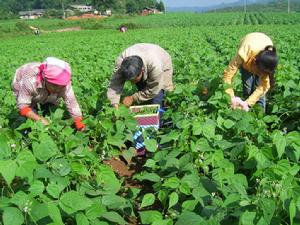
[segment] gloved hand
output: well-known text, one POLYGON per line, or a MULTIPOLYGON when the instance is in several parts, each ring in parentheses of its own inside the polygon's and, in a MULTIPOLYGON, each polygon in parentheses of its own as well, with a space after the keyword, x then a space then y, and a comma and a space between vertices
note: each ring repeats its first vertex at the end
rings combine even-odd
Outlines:
POLYGON ((243 110, 247 112, 249 111, 249 106, 247 102, 242 100, 241 98, 235 96, 231 98, 231 108, 234 109, 239 109, 243 110))
POLYGON ((127 107, 129 107, 133 104, 134 100, 132 96, 128 96, 124 97, 124 98, 122 103, 127 107))
POLYGON ((86 130, 85 129, 85 125, 82 121, 82 118, 81 117, 79 118, 74 119, 74 123, 77 130, 82 131, 86 130))
POLYGON ((247 112, 250 110, 248 103, 246 101, 242 101, 241 106, 242 108, 241 109, 247 112))

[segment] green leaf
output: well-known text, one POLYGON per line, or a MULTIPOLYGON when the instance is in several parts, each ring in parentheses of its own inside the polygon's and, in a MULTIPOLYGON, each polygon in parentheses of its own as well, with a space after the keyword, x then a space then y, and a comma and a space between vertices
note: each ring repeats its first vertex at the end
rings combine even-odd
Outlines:
POLYGON ((151 205, 154 204, 155 200, 155 198, 154 194, 150 193, 149 193, 144 196, 140 207, 143 208, 151 205))
POLYGON ((71 165, 72 171, 78 174, 79 175, 88 177, 89 175, 90 177, 90 174, 85 165, 78 162, 72 162, 71 165))
POLYGON ((27 202, 29 202, 31 199, 26 193, 22 191, 18 191, 18 192, 14 194, 12 198, 11 197, 10 202, 16 205, 20 208, 23 208, 27 202))
POLYGON ((286 137, 283 136, 280 131, 277 131, 273 136, 273 143, 275 144, 277 151, 279 160, 281 158, 285 150, 286 144, 286 137))
POLYGON ((52 161, 51 162, 52 170, 53 168, 54 172, 61 176, 65 176, 69 174, 71 170, 71 168, 68 161, 64 158, 59 158, 61 159, 56 159, 52 161))
POLYGON ((226 198, 223 204, 224 207, 230 207, 230 205, 235 203, 237 205, 239 202, 241 198, 242 197, 238 194, 229 194, 226 198))
POLYGON ((43 192, 45 188, 43 182, 39 181, 40 180, 35 180, 31 185, 29 189, 29 190, 33 197, 37 196, 43 193, 43 192))
POLYGON ((224 124, 224 127, 228 129, 232 128, 235 124, 232 120, 227 119, 226 121, 225 119, 223 126, 224 124))
POLYGON ((156 140, 152 139, 146 139, 145 142, 145 144, 147 151, 151 152, 155 152, 157 149, 157 144, 156 140))
POLYGON ((111 167, 105 165, 101 165, 97 171, 96 172, 96 180, 99 186, 100 185, 107 193, 108 194, 113 194, 118 192, 121 186, 121 185, 119 181, 116 177, 111 167))
POLYGON ((129 148, 129 149, 122 152, 122 155, 124 158, 128 163, 132 161, 132 158, 136 156, 136 152, 135 148, 131 148, 133 147, 129 148))
POLYGON ((3 214, 2 221, 3 219, 3 225, 22 225, 24 222, 24 218, 22 213, 18 208, 12 207, 8 207, 4 209, 3 214))
POLYGON ((60 211, 56 204, 52 203, 53 202, 48 202, 47 204, 48 212, 50 217, 53 221, 54 222, 58 224, 63 224, 63 221, 62 220, 60 211))
POLYGON ((118 133, 119 134, 117 134, 113 136, 109 135, 107 138, 107 143, 109 144, 120 148, 124 143, 124 137, 123 135, 118 133))
POLYGON ((190 195, 191 193, 191 191, 188 184, 186 183, 181 183, 180 187, 179 188, 180 192, 185 194, 186 195, 190 195))
POLYGON ((183 209, 185 210, 183 211, 194 211, 194 210, 196 206, 199 202, 200 201, 194 200, 186 200, 188 201, 184 201, 182 205, 183 209))
POLYGON ((145 174, 135 176, 136 178, 137 179, 141 181, 146 180, 148 180, 154 182, 159 182, 160 180, 160 178, 157 174, 153 173, 143 173, 145 174))
POLYGON ((152 224, 153 222, 162 220, 162 216, 160 212, 159 211, 149 210, 150 211, 145 211, 139 212, 142 224, 152 224))
POLYGON ((36 161, 35 157, 34 156, 31 151, 26 150, 22 150, 19 154, 18 152, 17 160, 17 164, 18 162, 19 166, 23 165, 25 163, 30 162, 35 163, 36 161))
POLYGON ((152 223, 151 225, 173 225, 173 221, 170 219, 166 219, 168 220, 159 220, 152 223))
POLYGON ((59 204, 62 209, 68 213, 72 213, 76 212, 80 210, 84 210, 92 205, 92 201, 86 197, 81 195, 78 192, 72 191, 65 193, 61 196, 59 204))
POLYGON ((300 209, 300 197, 298 197, 296 204, 296 205, 299 211, 300 209))
POLYGON ((164 182, 163 186, 166 187, 168 187, 174 189, 178 188, 180 185, 180 180, 176 177, 171 177, 173 178, 169 178, 164 182))
POLYGON ((153 159, 148 159, 144 165, 144 167, 153 168, 155 167, 156 163, 153 159))
POLYGON ((31 182, 33 181, 34 169, 36 169, 37 165, 38 165, 35 158, 32 153, 32 152, 27 150, 23 150, 18 154, 17 158, 17 162, 19 166, 17 170, 16 171, 16 176, 18 176, 22 178, 28 178, 29 182, 31 182))
POLYGON ((49 135, 47 134, 42 133, 40 136, 40 143, 35 142, 34 141, 32 145, 34 156, 41 161, 46 161, 58 153, 58 149, 55 143, 49 135))
POLYGON ((55 176, 54 175, 47 167, 46 164, 37 164, 34 172, 34 178, 37 179, 43 178, 43 179, 47 178, 51 178, 55 176))
POLYGON ((36 221, 37 221, 44 218, 49 216, 49 211, 46 203, 38 203, 37 201, 33 201, 31 207, 31 211, 30 211, 32 218, 36 221))
POLYGON ((203 135, 209 139, 214 137, 215 135, 215 129, 216 125, 214 121, 209 119, 203 124, 202 131, 203 129, 203 135))
POLYGON ((76 214, 76 224, 81 225, 88 225, 90 224, 87 218, 83 213, 78 213, 80 214, 76 214))
POLYGON ((122 197, 115 195, 107 195, 103 196, 102 200, 102 204, 110 208, 115 209, 116 207, 116 209, 121 207, 125 205, 126 201, 126 199, 122 197))
POLYGON ((158 193, 158 198, 163 205, 165 206, 166 204, 168 195, 166 191, 164 190, 160 190, 158 193))
POLYGON ((63 118, 64 110, 57 108, 59 109, 56 109, 54 113, 53 118, 57 120, 60 119, 62 119, 63 118))
POLYGON ((267 224, 270 224, 273 217, 274 213, 276 209, 276 205, 275 201, 271 199, 263 198, 259 203, 262 208, 264 216, 264 220, 265 220, 267 224))
POLYGON ((261 217, 256 224, 259 225, 269 225, 269 223, 267 223, 264 217, 261 217))
POLYGON ((200 179, 198 175, 196 174, 187 174, 189 175, 185 175, 181 180, 182 183, 187 183, 190 188, 193 189, 199 186, 200 179))
POLYGON ((205 224, 203 218, 195 213, 194 212, 190 212, 186 211, 187 212, 184 212, 180 215, 178 220, 176 224, 174 225, 200 225, 205 224))
POLYGON ((192 131, 193 135, 200 135, 202 131, 202 125, 204 124, 198 121, 195 121, 193 124, 192 131))
POLYGON ((0 199, 0 209, 2 209, 10 206, 10 198, 3 196, 1 196, 0 199))
POLYGON ((242 225, 251 225, 255 224, 254 222, 255 216, 256 218, 256 213, 254 212, 249 212, 247 211, 243 213, 240 219, 240 220, 239 224, 242 225))
POLYGON ((17 166, 17 164, 15 160, 1 160, 0 163, 0 172, 8 185, 10 185, 14 178, 16 174, 17 166))
POLYGON ((296 215, 296 205, 293 199, 290 203, 289 207, 289 211, 290 223, 292 225, 294 224, 294 219, 296 215))
POLYGON ((101 221, 97 219, 94 220, 90 222, 92 223, 90 224, 95 225, 111 225, 111 224, 105 221, 102 221, 101 219, 101 221))
POLYGON ((61 192, 65 189, 66 185, 61 183, 55 183, 51 182, 47 187, 46 189, 48 193, 49 194, 54 198, 58 199, 61 192))
POLYGON ((86 209, 86 213, 85 213, 87 217, 89 220, 93 220, 97 218, 98 217, 100 217, 105 211, 106 213, 106 209, 105 206, 104 206, 99 202, 95 203, 90 207, 91 208, 86 209))
POLYGON ((0 159, 4 159, 8 158, 11 152, 9 147, 8 145, 8 141, 9 141, 7 137, 3 135, 0 135, 0 159))
POLYGON ((300 132, 294 131, 291 132, 287 134, 287 139, 289 143, 293 143, 299 146, 300 146, 300 132))
POLYGON ((199 187, 195 188, 192 192, 193 197, 199 201, 202 201, 202 197, 203 198, 207 196, 210 196, 210 194, 201 184, 199 187))
POLYGON ((115 122, 118 133, 123 133, 125 128, 125 125, 123 121, 119 120, 118 120, 115 122))
POLYGON ((169 200, 169 208, 173 207, 174 206, 178 203, 179 197, 177 193, 176 192, 172 192, 174 193, 171 193, 169 200))
POLYGON ((112 222, 119 224, 119 225, 128 224, 117 212, 106 212, 101 216, 104 218, 112 222))
POLYGON ((178 139, 180 135, 180 133, 174 130, 169 133, 161 136, 161 139, 160 144, 164 144, 173 140, 178 140, 178 139))

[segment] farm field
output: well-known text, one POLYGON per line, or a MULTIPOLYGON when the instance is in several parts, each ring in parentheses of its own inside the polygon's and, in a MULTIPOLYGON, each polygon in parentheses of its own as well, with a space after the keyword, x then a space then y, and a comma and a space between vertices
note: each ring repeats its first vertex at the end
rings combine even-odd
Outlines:
MULTIPOLYGON (((274 225, 300 223, 300 181, 299 177, 300 139, 300 15, 296 14, 256 13, 246 14, 234 13, 214 14, 202 15, 192 14, 174 14, 131 19, 114 19, 101 22, 86 22, 85 30, 71 32, 43 34, 39 36, 27 35, 0 39, 0 77, 0 185, 1 189, 0 204, 0 214, 3 225, 39 224, 91 224, 100 225, 113 224, 194 225, 209 224, 274 225), (156 138, 145 142, 149 152, 146 159, 133 157, 133 148, 128 148, 126 142, 132 140, 132 135, 136 128, 136 123, 126 107, 116 111, 111 108, 106 98, 106 91, 116 58, 121 51, 133 43, 156 43, 169 52, 173 59, 175 91, 166 96, 168 107, 163 119, 173 122, 155 134, 156 138), (18 117, 15 98, 11 90, 11 82, 15 71, 19 66, 28 62, 44 60, 48 56, 55 56, 70 62, 72 69, 72 85, 84 115, 87 131, 75 132, 63 104, 48 116, 52 123, 46 127, 28 120, 22 123, 18 117), (276 87, 268 96, 267 111, 264 115, 259 107, 253 107, 249 113, 229 108, 229 97, 225 94, 222 79, 223 71, 235 53, 240 40, 245 34, 255 31, 263 32, 272 37, 281 60, 276 75, 276 87), (140 167, 134 175, 123 176, 114 171, 105 161, 120 156, 134 168, 140 167), (130 24, 134 27, 124 34, 114 29, 121 23, 130 24), (97 30, 88 30, 97 23, 97 30), (162 149, 156 150, 157 141, 162 149)), ((235 78, 235 88, 237 95, 242 96, 240 78, 238 74, 235 78)), ((129 93, 134 89, 129 84, 125 91, 129 93)), ((1 27, 12 26, 0 22, 1 27)))

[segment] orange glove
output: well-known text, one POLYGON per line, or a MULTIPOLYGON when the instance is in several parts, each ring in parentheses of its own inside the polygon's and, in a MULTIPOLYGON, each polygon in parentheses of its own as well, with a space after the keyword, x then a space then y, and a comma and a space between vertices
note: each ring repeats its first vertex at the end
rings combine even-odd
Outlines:
POLYGON ((74 122, 76 129, 81 131, 85 129, 85 125, 82 121, 82 118, 81 117, 79 118, 74 119, 74 122))
POLYGON ((32 111, 33 110, 29 107, 25 107, 19 110, 19 114, 22 116, 26 116, 28 113, 32 111))
POLYGON ((134 100, 132 96, 128 96, 124 97, 124 98, 122 103, 127 107, 131 106, 133 104, 134 100))

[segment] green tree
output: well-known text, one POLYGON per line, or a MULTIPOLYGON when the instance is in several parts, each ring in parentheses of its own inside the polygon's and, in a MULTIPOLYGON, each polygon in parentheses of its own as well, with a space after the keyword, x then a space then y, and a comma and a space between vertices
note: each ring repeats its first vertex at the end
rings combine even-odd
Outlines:
POLYGON ((159 2, 157 2, 156 5, 156 9, 157 9, 162 12, 165 12, 165 7, 163 2, 161 1, 159 2))
POLYGON ((130 14, 134 13, 138 13, 139 11, 139 6, 137 2, 138 1, 132 0, 127 0, 126 7, 126 13, 130 13, 130 14))
POLYGON ((139 6, 139 10, 141 11, 142 9, 146 7, 155 8, 157 1, 155 0, 141 0, 137 1, 139 6))

